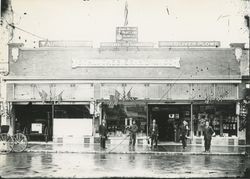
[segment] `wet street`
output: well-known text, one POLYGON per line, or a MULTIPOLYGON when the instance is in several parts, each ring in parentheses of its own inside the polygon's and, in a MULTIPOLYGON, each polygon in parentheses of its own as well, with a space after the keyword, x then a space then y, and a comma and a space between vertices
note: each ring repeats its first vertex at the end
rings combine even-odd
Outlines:
POLYGON ((240 156, 227 156, 205 155, 182 155, 138 154, 90 154, 68 153, 11 153, 7 155, 0 155, 0 176, 4 178, 40 177, 77 177, 81 178, 86 177, 164 177, 233 177, 242 176, 246 168, 250 166, 250 157, 240 156))

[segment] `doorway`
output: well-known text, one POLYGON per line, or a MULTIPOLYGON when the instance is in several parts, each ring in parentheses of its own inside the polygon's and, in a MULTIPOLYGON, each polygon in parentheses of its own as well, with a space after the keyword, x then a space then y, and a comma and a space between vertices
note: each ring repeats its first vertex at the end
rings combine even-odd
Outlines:
POLYGON ((149 107, 149 123, 151 124, 153 119, 155 119, 157 124, 158 124, 159 134, 159 141, 168 142, 178 142, 179 140, 179 129, 180 125, 184 119, 189 122, 190 122, 190 115, 191 105, 187 104, 150 104, 149 107))
POLYGON ((17 130, 25 133, 30 141, 51 141, 52 139, 52 109, 52 105, 32 104, 30 101, 27 105, 21 104, 14 104, 13 106, 15 113, 15 130, 17 130))
POLYGON ((19 130, 20 132, 24 132, 27 136, 29 141, 52 141, 55 134, 55 132, 63 132, 63 134, 68 135, 73 133, 77 134, 82 132, 83 134, 87 132, 92 134, 92 126, 92 120, 93 116, 90 113, 89 105, 65 105, 59 104, 61 105, 41 104, 35 104, 30 102, 27 104, 13 104, 13 108, 15 112, 15 128, 19 130), (55 110, 52 112, 53 108, 55 110), (53 122, 56 121, 56 123, 53 122), (56 131, 53 130, 56 129, 56 131))

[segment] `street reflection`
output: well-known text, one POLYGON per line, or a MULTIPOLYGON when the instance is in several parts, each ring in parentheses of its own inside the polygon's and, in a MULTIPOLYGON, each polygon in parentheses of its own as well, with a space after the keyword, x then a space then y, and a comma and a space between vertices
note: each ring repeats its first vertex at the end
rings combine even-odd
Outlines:
POLYGON ((204 165, 207 166, 209 166, 211 162, 211 156, 207 155, 205 155, 204 161, 204 165))
POLYGON ((136 160, 137 160, 135 156, 135 154, 130 154, 128 157, 129 161, 128 161, 130 164, 130 166, 136 166, 136 160))
POLYGON ((188 176, 216 176, 220 174, 220 176, 229 175, 242 176, 245 170, 250 164, 250 157, 234 156, 196 155, 159 155, 137 154, 109 154, 105 153, 101 154, 90 154, 68 153, 12 153, 7 155, 0 155, 0 176, 5 177, 12 177, 17 178, 26 176, 27 177, 85 177, 116 176, 144 176, 146 173, 148 176, 161 177, 168 175, 188 176))

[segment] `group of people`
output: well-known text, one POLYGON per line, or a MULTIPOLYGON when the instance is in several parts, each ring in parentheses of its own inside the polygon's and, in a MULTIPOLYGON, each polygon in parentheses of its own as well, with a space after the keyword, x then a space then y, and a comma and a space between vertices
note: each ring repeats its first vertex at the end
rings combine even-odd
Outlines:
MULTIPOLYGON (((157 147, 158 145, 158 139, 159 133, 158 126, 155 119, 153 119, 152 123, 150 126, 149 130, 149 134, 151 141, 148 141, 148 143, 151 143, 151 148, 157 147)), ((205 152, 210 152, 211 143, 212 137, 213 136, 215 135, 213 128, 209 125, 209 121, 206 121, 205 124, 204 130, 205 152)), ((186 149, 187 145, 188 134, 189 130, 188 123, 184 119, 182 123, 180 126, 180 139, 182 142, 182 146, 184 150, 186 149)), ((99 127, 100 142, 101 148, 105 149, 105 140, 106 142, 108 132, 107 129, 106 124, 104 119, 99 127)), ((130 136, 129 145, 133 147, 134 147, 136 142, 136 134, 138 131, 138 127, 135 120, 133 120, 132 125, 128 128, 129 132, 129 138, 130 136)))
MULTIPOLYGON (((150 127, 149 131, 151 140, 151 146, 152 148, 154 143, 155 145, 153 146, 157 147, 158 141, 158 137, 159 133, 158 131, 158 127, 156 123, 156 120, 154 119, 151 126, 150 127)), ((105 143, 106 145, 107 135, 108 133, 105 120, 102 120, 102 122, 99 127, 100 142, 101 148, 105 149, 106 147, 105 143)), ((129 140, 129 145, 133 147, 135 147, 136 139, 136 134, 138 131, 138 127, 135 120, 133 120, 132 124, 127 130, 129 131, 129 135, 130 139, 129 140)))
MULTIPOLYGON (((209 124, 209 121, 206 121, 205 124, 203 131, 204 138, 204 142, 205 152, 210 152, 211 143, 212 137, 213 135, 214 137, 215 133, 213 129, 209 124)), ((181 132, 180 138, 182 142, 183 149, 185 150, 187 146, 188 133, 189 129, 188 127, 188 123, 184 120, 181 126, 180 127, 180 134, 181 132)))

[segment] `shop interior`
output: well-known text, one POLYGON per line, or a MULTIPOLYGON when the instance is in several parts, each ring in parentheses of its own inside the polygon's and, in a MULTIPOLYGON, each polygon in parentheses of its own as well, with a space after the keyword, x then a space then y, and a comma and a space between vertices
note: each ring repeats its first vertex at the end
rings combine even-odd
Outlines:
MULTIPOLYGON (((38 104, 32 104, 31 102, 27 104, 18 104, 12 105, 15 113, 15 129, 25 133, 30 141, 51 141, 53 138, 53 124, 52 115, 54 115, 53 119, 74 119, 81 118, 79 119, 88 118, 93 118, 89 111, 89 105, 56 105, 52 106, 51 104, 46 105, 38 104), (53 108, 54 110, 52 114, 53 108)), ((69 127, 71 126, 66 126, 69 127)))
POLYGON ((182 104, 151 104, 153 105, 149 105, 149 122, 152 123, 152 120, 155 119, 157 124, 158 124, 159 134, 159 141, 164 141, 170 142, 168 141, 177 142, 179 141, 179 128, 183 120, 186 120, 189 124, 190 127, 190 108, 191 110, 190 105, 182 104))

